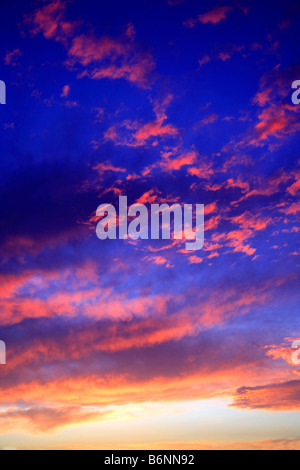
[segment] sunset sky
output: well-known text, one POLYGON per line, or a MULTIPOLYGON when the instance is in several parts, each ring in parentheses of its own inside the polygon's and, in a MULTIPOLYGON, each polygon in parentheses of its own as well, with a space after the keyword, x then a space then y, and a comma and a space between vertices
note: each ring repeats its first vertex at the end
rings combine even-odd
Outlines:
POLYGON ((299 279, 300 106, 292 104, 292 83, 300 78, 300 5, 298 0, 109 0, 44 1, 2 0, 0 4, 0 79, 6 83, 8 104, 0 106, 0 211, 0 339, 7 344, 7 365, 0 365, 0 448, 41 449, 300 449, 300 367, 292 363, 292 343, 300 338, 299 279), (131 203, 205 204, 205 244, 202 251, 186 252, 184 240, 99 240, 96 235, 97 207, 104 203, 117 205, 122 194, 131 203))

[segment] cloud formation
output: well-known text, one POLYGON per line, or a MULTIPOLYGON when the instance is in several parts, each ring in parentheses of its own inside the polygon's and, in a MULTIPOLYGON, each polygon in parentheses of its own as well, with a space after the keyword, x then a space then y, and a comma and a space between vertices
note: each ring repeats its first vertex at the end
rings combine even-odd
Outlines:
POLYGON ((51 39, 63 43, 66 49, 69 59, 69 66, 75 66, 79 63, 82 67, 81 77, 88 76, 93 79, 101 79, 105 78, 114 79, 125 79, 141 87, 147 88, 149 85, 150 76, 155 67, 154 61, 149 53, 140 52, 138 46, 134 40, 134 29, 131 24, 127 30, 127 34, 120 38, 113 38, 106 36, 98 38, 91 34, 80 34, 80 21, 67 21, 66 15, 67 2, 60 0, 56 0, 36 10, 32 15, 27 15, 25 22, 33 35, 43 34, 46 39, 51 39))
MULTIPOLYGON (((204 25, 208 24, 217 25, 221 22, 227 19, 228 14, 234 10, 234 7, 230 6, 222 6, 224 7, 219 7, 202 14, 199 14, 197 18, 190 18, 183 23, 186 28, 194 28, 198 24, 204 24, 204 25)), ((244 14, 248 14, 248 9, 242 8, 244 14)))
MULTIPOLYGON (((140 429, 140 411, 144 420, 149 406, 158 410, 154 423, 164 430, 164 439, 155 443, 147 426, 137 445, 152 448, 294 448, 300 443, 295 430, 299 399, 299 372, 290 359, 290 341, 299 331, 299 143, 299 109, 291 103, 291 82, 299 78, 299 67, 291 64, 290 47, 296 27, 296 14, 287 14, 285 5, 276 0, 272 16, 263 4, 253 5, 250 15, 247 8, 211 5, 188 23, 192 31, 182 27, 182 22, 198 13, 189 2, 143 2, 132 0, 133 5, 86 1, 84 8, 78 2, 42 1, 33 7, 25 4, 0 22, 8 37, 4 63, 11 94, 1 129, 0 268, 0 338, 7 343, 7 366, 1 367, 0 428, 4 442, 19 433, 39 446, 39 439, 58 441, 63 431, 74 447, 82 445, 86 427, 113 425, 120 429, 125 416, 140 429), (181 240, 97 240, 95 230, 98 219, 95 211, 100 204, 118 204, 118 197, 127 195, 129 203, 205 204, 205 244, 202 251, 190 255, 181 240), (195 410, 205 417, 215 439, 202 442, 191 420, 195 410), (265 424, 258 441, 249 436, 247 424, 258 412, 265 424), (187 429, 191 440, 185 443, 172 435, 177 412, 184 437, 187 429), (274 433, 269 411, 282 423, 282 435, 274 433), (221 413, 228 415, 216 429, 214 418, 221 413), (242 21, 238 39, 232 22, 242 21), (228 442, 228 421, 235 436, 228 442)), ((128 446, 124 439, 119 448, 128 446)))

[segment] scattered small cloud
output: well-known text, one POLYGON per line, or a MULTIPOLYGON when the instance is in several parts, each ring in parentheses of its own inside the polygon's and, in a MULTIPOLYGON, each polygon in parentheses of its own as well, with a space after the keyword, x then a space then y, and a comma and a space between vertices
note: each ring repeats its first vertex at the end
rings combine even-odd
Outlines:
POLYGON ((8 66, 9 65, 13 66, 17 66, 19 62, 19 59, 22 55, 22 53, 20 49, 15 49, 11 52, 7 51, 5 56, 4 59, 4 64, 8 66))

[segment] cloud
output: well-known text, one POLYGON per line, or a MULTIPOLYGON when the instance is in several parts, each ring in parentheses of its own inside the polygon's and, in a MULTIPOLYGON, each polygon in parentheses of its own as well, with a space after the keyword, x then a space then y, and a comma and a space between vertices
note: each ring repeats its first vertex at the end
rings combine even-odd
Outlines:
POLYGON ((225 62, 231 59, 231 56, 229 52, 221 52, 219 55, 219 59, 224 62, 225 62))
POLYGON ((154 119, 147 123, 140 122, 136 120, 134 121, 128 119, 118 124, 114 124, 107 129, 104 134, 104 142, 111 141, 116 145, 121 146, 121 145, 131 147, 142 147, 151 144, 155 147, 158 143, 158 139, 163 139, 174 138, 178 136, 179 131, 174 125, 167 123, 168 117, 166 111, 173 99, 173 95, 168 94, 160 100, 151 101, 153 108, 154 119))
POLYGON ((7 410, 0 410, 0 427, 2 434, 15 429, 25 428, 32 432, 37 432, 49 433, 66 426, 75 425, 98 420, 110 413, 103 411, 92 410, 87 407, 73 406, 44 406, 37 403, 32 403, 28 404, 24 403, 23 404, 11 405, 7 410))
MULTIPOLYGON (((179 324, 174 317, 161 317, 114 323, 106 322, 73 322, 56 318, 29 321, 15 327, 15 334, 19 333, 18 340, 10 344, 8 361, 2 377, 0 407, 10 409, 33 422, 37 428, 46 429, 64 426, 69 419, 71 423, 91 418, 86 407, 92 407, 100 418, 104 407, 146 402, 150 389, 152 401, 167 401, 209 398, 227 395, 229 389, 234 390, 241 380, 247 380, 249 368, 266 365, 267 361, 263 352, 253 344, 245 348, 246 333, 241 338, 241 332, 230 329, 213 330, 207 329, 196 333, 195 325, 190 324, 190 338, 183 338, 179 331, 187 323, 184 314, 179 324), (57 415, 57 424, 48 415, 46 408, 53 408, 53 415, 57 415), (18 407, 20 395, 30 405, 18 407), (44 420, 41 413, 34 414, 33 409, 45 409, 44 420), (163 332, 159 323, 164 324, 168 331, 163 332)), ((265 367, 261 373, 257 369, 257 377, 264 378, 266 373, 265 367)))
POLYGON ((300 411, 300 381, 298 380, 293 381, 282 383, 277 383, 263 386, 253 387, 243 387, 239 389, 234 397, 234 402, 233 406, 240 408, 273 410, 280 411, 300 411))
MULTIPOLYGON (((236 54, 240 54, 244 58, 248 57, 247 56, 247 52, 244 50, 246 49, 244 45, 236 45, 229 47, 225 50, 222 50, 222 51, 211 55, 205 54, 203 56, 199 61, 199 66, 203 66, 209 63, 214 60, 225 62, 226 62, 232 59, 232 57, 236 54)), ((252 52, 252 49, 250 49, 250 52, 252 52)))
POLYGON ((297 171, 294 176, 295 180, 295 182, 287 189, 288 193, 289 193, 293 196, 295 196, 299 193, 300 189, 300 171, 297 171))
POLYGON ((250 190, 250 185, 249 183, 242 187, 244 194, 239 200, 233 203, 234 206, 249 198, 254 197, 269 197, 281 192, 283 192, 289 182, 292 180, 293 176, 288 174, 285 171, 281 170, 275 173, 268 178, 264 180, 255 178, 251 184, 255 187, 250 190))
POLYGON ((161 119, 144 125, 135 133, 134 137, 137 145, 143 145, 149 138, 154 137, 175 136, 178 134, 178 130, 174 126, 170 124, 163 125, 164 119, 161 119))
MULTIPOLYGON (((279 298, 281 285, 291 285, 290 279, 280 280, 274 278, 267 283, 248 282, 229 278, 199 290, 197 270, 202 266, 195 257, 190 259, 189 269, 194 269, 195 282, 186 289, 184 283, 192 277, 182 266, 183 275, 175 294, 172 276, 165 277, 163 273, 174 264, 173 254, 145 258, 132 255, 115 260, 119 253, 113 250, 113 258, 97 258, 97 251, 92 249, 93 264, 78 267, 41 273, 41 269, 2 278, 1 305, 2 317, 0 336, 9 343, 8 360, 1 383, 3 407, 12 409, 11 426, 16 428, 21 422, 23 429, 49 431, 71 424, 104 419, 105 407, 146 402, 150 392, 153 401, 187 400, 228 395, 228 389, 234 390, 247 379, 249 369, 268 362, 264 351, 254 346, 245 350, 245 341, 249 341, 249 329, 245 339, 238 330, 236 337, 228 326, 236 316, 240 317, 261 306, 268 306, 273 296, 279 298), (144 281, 145 274, 157 280, 155 287, 144 281), (20 396, 30 405, 18 407, 16 402, 20 396), (52 407, 54 419, 50 420, 52 407)), ((219 209, 214 202, 208 205, 208 212, 213 214, 219 209)), ((260 228, 261 222, 252 219, 250 226, 260 228)), ((144 200, 156 195, 150 192, 141 196, 144 200)), ((211 255, 219 247, 209 246, 211 255)), ((261 373, 256 368, 256 381, 261 373)), ((237 221, 240 226, 245 223, 242 219, 237 221)), ((266 368, 262 367, 262 375, 266 375, 266 368)), ((8 417, 4 412, 3 418, 7 423, 8 417)), ((255 329, 255 343, 259 340, 255 329)))
POLYGON ((25 24, 29 26, 32 34, 35 35, 42 32, 46 39, 53 39, 66 44, 68 38, 73 36, 79 24, 78 22, 70 22, 66 20, 65 13, 67 2, 60 0, 55 0, 37 10, 31 15, 25 16, 25 24))
POLYGON ((195 255, 191 256, 190 255, 189 262, 191 264, 201 264, 203 261, 203 259, 195 255))
MULTIPOLYGON (((183 23, 186 28, 194 28, 198 24, 209 24, 216 25, 223 21, 227 19, 228 13, 233 11, 235 7, 229 6, 223 6, 212 10, 207 12, 208 13, 201 14, 196 18, 190 18, 183 23)), ((243 9, 243 14, 247 14, 248 10, 243 9)))
POLYGON ((158 190, 152 189, 143 194, 136 202, 138 204, 152 204, 159 203, 161 199, 161 192, 160 194, 158 190))
POLYGON ((258 214, 255 215, 245 211, 242 215, 234 217, 230 219, 231 224, 235 224, 239 225, 239 229, 230 231, 226 236, 228 244, 233 248, 235 252, 241 252, 250 256, 255 255, 256 249, 251 247, 249 243, 250 239, 254 237, 256 232, 264 230, 269 226, 274 223, 274 219, 270 216, 264 217, 258 214))
POLYGON ((18 64, 18 60, 22 55, 22 53, 20 49, 15 49, 11 52, 7 51, 5 56, 4 59, 4 64, 6 65, 10 65, 15 66, 18 64))
POLYGON ((71 47, 68 52, 70 58, 78 62, 87 67, 81 75, 82 77, 87 76, 93 79, 101 79, 105 78, 114 79, 125 79, 143 88, 149 88, 149 77, 155 67, 154 61, 149 53, 141 52, 137 49, 132 41, 124 38, 123 40, 104 37, 98 39, 92 36, 81 35, 74 39, 71 47))
MULTIPOLYGON (((283 343, 279 345, 274 345, 266 346, 265 348, 267 352, 267 355, 275 360, 282 359, 288 364, 292 366, 295 366, 293 362, 293 355, 294 351, 292 348, 292 344, 300 339, 298 338, 286 338, 284 342, 285 343, 283 343)), ((297 369, 294 369, 294 372, 297 372, 297 369)))
POLYGON ((202 66, 203 66, 209 63, 211 60, 210 56, 207 54, 206 54, 200 59, 199 60, 199 65, 202 66))
POLYGON ((126 171, 126 169, 119 167, 114 166, 111 162, 107 161, 107 162, 98 163, 92 168, 96 171, 97 171, 100 177, 103 177, 104 174, 108 172, 119 173, 125 173, 126 171))
POLYGON ((210 165, 208 161, 204 157, 200 157, 198 153, 195 150, 185 151, 180 148, 175 148, 169 151, 162 152, 161 159, 156 162, 152 165, 147 167, 143 170, 143 176, 147 176, 154 173, 157 170, 172 174, 175 171, 179 171, 186 167, 188 175, 199 177, 197 178, 201 179, 209 179, 213 174, 213 170, 210 165))
POLYGON ((174 125, 165 123, 166 118, 165 117, 143 124, 131 121, 124 121, 123 123, 109 127, 104 134, 104 142, 111 141, 117 146, 140 147, 147 145, 150 139, 155 146, 156 138, 175 138, 178 134, 178 130, 174 125))
MULTIPOLYGON (((273 216, 268 214, 264 215, 258 212, 257 213, 245 212, 238 216, 229 215, 225 212, 222 218, 227 220, 226 230, 220 231, 211 235, 216 249, 227 247, 231 249, 235 253, 243 253, 251 257, 256 254, 257 248, 253 247, 253 241, 258 233, 258 232, 266 230, 276 222, 273 216)), ((215 230, 221 222, 221 215, 217 215, 210 218, 206 223, 206 231, 215 230)))
POLYGON ((167 259, 161 256, 147 256, 145 259, 145 261, 152 262, 157 265, 161 266, 165 266, 166 268, 170 268, 175 266, 171 266, 168 262, 167 259))
POLYGON ((205 126, 207 126, 213 124, 218 121, 219 117, 218 115, 214 113, 204 118, 203 118, 201 122, 195 125, 195 130, 197 130, 205 126))
POLYGON ((61 97, 66 98, 68 97, 71 91, 71 89, 70 85, 65 85, 62 90, 61 95, 61 97))
POLYGON ((81 25, 79 21, 68 21, 66 18, 66 11, 67 3, 61 0, 55 0, 41 8, 25 18, 25 23, 30 29, 32 35, 43 34, 46 39, 51 39, 63 43, 67 51, 69 67, 82 66, 80 77, 88 76, 93 79, 125 79, 142 88, 149 88, 150 76, 156 66, 150 53, 142 51, 135 42, 134 27, 129 28, 124 36, 117 39, 105 36, 98 38, 91 33, 80 34, 79 30, 81 25))
POLYGON ((289 105, 285 105, 275 106, 271 104, 268 108, 264 109, 258 116, 259 122, 256 124, 254 137, 249 142, 250 145, 258 145, 263 142, 268 140, 273 137, 280 139, 284 137, 295 133, 300 130, 300 126, 295 108, 289 105))
POLYGON ((259 90, 253 98, 253 103, 257 108, 257 116, 255 124, 249 128, 245 135, 236 143, 231 142, 224 150, 232 149, 233 146, 237 151, 249 147, 261 147, 268 145, 270 150, 275 150, 287 139, 295 135, 300 130, 299 117, 300 107, 293 106, 290 99, 291 81, 290 77, 298 74, 300 70, 299 66, 290 67, 284 70, 278 65, 273 69, 271 73, 267 73, 261 78, 260 83, 259 90))
POLYGON ((300 211, 300 202, 295 202, 291 204, 286 204, 285 207, 279 209, 280 211, 287 215, 295 215, 299 213, 300 211))

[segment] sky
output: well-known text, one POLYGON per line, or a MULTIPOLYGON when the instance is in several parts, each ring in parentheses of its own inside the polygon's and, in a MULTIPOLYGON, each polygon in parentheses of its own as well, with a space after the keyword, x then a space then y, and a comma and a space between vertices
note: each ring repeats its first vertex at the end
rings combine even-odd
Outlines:
POLYGON ((292 343, 300 338, 299 299, 299 275, 300 107, 292 103, 292 83, 300 78, 300 4, 293 0, 254 1, 250 0, 109 0, 0 1, 0 79, 6 83, 7 105, 0 105, 0 214, 0 338, 7 346, 7 365, 0 365, 0 448, 31 449, 298 449, 300 445, 300 367, 292 362, 292 343), (202 251, 186 252, 184 240, 98 240, 96 209, 101 204, 118 205, 119 196, 128 196, 128 204, 205 204, 205 243, 202 251))

